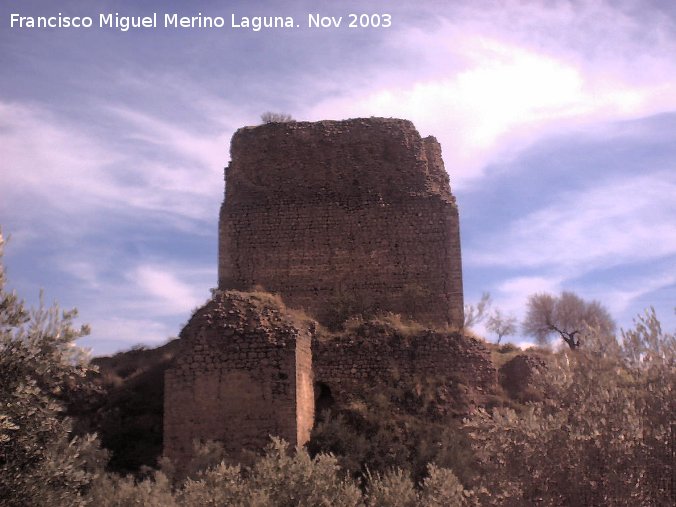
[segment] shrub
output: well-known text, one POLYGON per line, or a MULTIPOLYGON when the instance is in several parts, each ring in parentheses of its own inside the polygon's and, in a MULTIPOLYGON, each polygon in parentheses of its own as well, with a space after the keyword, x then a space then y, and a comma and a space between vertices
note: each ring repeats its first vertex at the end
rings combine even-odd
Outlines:
POLYGON ((295 121, 291 115, 284 113, 276 113, 267 111, 261 115, 261 120, 264 124, 273 123, 282 123, 291 122, 295 121))
POLYGON ((369 506, 411 507, 417 507, 419 499, 412 480, 408 474, 399 468, 393 470, 389 470, 382 475, 377 475, 369 477, 369 482, 366 492, 369 506))
MULTIPOLYGON (((76 339, 88 333, 86 325, 79 329, 74 327, 75 311, 62 312, 56 305, 46 309, 41 303, 39 308, 28 311, 16 294, 5 291, 5 267, 0 263, 0 402, 0 501, 3 506, 46 505, 81 505, 84 501, 82 496, 100 471, 105 456, 94 437, 73 438, 71 421, 65 415, 65 402, 87 386, 83 379, 89 368, 87 358, 83 351, 73 344, 76 339)), ((2 257, 4 243, 0 234, 0 261, 2 257)))
POLYGON ((635 329, 624 334, 623 344, 614 353, 583 349, 559 353, 541 375, 541 385, 547 386, 544 399, 518 414, 511 409, 495 409, 491 414, 480 410, 467 424, 472 444, 483 470, 483 501, 485 505, 670 505, 673 498, 673 462, 669 448, 673 441, 673 415, 676 411, 676 403, 673 396, 676 373, 674 366, 676 343, 673 334, 663 334, 653 312, 640 319, 635 329))
POLYGON ((457 507, 475 504, 472 493, 466 490, 451 470, 429 465, 426 477, 423 481, 420 488, 416 488, 408 473, 400 469, 389 470, 381 475, 369 476, 366 492, 367 504, 371 506, 396 507, 457 507))
POLYGON ((464 484, 469 485, 473 480, 475 471, 470 444, 451 410, 459 400, 462 404, 463 393, 460 385, 454 382, 430 379, 405 383, 394 375, 389 384, 380 384, 366 390, 349 405, 336 411, 322 414, 323 418, 314 428, 308 447, 311 453, 329 452, 335 454, 343 468, 349 470, 357 477, 366 477, 368 473, 381 474, 393 469, 407 470, 415 481, 421 481, 427 474, 427 464, 432 462, 444 467, 452 467, 464 484))
MULTIPOLYGON (((290 506, 324 506, 349 507, 362 505, 362 495, 355 481, 343 476, 334 456, 323 454, 311 458, 305 450, 299 449, 294 453, 289 453, 287 443, 274 438, 266 451, 251 467, 231 466, 223 462, 201 471, 177 485, 173 494, 167 476, 160 472, 142 481, 135 483, 130 478, 109 477, 99 482, 91 497, 92 503, 108 507, 135 505, 198 507, 211 505, 277 507, 290 506)), ((203 455, 213 455, 213 446, 208 446, 203 455)))
POLYGON ((135 505, 147 507, 175 507, 181 504, 176 501, 172 492, 170 481, 162 472, 155 472, 151 478, 137 482, 131 476, 121 477, 115 474, 107 474, 101 477, 94 483, 88 498, 88 504, 97 507, 126 507, 135 505))

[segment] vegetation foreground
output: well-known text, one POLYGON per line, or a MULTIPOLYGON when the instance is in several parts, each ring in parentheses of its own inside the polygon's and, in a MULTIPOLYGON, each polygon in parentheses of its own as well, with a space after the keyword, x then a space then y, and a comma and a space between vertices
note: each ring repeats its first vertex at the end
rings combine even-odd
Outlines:
POLYGON ((231 463, 216 443, 203 443, 194 460, 177 473, 173 464, 161 459, 156 468, 145 468, 135 475, 121 475, 110 470, 109 455, 96 436, 76 432, 77 421, 66 416, 66 407, 86 403, 99 389, 88 374, 94 368, 74 342, 89 330, 74 327, 75 312, 62 312, 56 307, 27 310, 18 296, 5 290, 5 269, 0 267, 0 506, 135 506, 444 506, 477 505, 610 506, 670 506, 674 504, 674 394, 676 338, 662 330, 653 310, 638 318, 634 328, 615 337, 599 329, 589 329, 581 345, 547 355, 546 367, 537 372, 529 395, 517 401, 485 403, 463 419, 439 409, 444 390, 431 378, 406 387, 397 383, 376 387, 353 405, 335 413, 324 413, 307 449, 288 450, 285 443, 273 438, 266 452, 241 464, 231 463))

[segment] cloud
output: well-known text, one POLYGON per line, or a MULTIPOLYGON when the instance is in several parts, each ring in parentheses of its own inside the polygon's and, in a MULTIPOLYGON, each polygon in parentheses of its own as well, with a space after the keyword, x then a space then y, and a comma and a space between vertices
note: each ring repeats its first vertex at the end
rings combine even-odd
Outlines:
POLYGON ((542 276, 520 276, 509 278, 499 283, 496 289, 495 299, 497 306, 504 309, 508 312, 517 312, 524 308, 524 303, 530 295, 543 292, 552 293, 558 293, 561 289, 561 279, 554 277, 549 278, 542 276))
POLYGON ((3 147, 3 184, 0 188, 0 211, 3 216, 3 230, 12 234, 12 248, 7 259, 19 255, 23 264, 32 263, 36 268, 14 278, 22 289, 46 285, 48 297, 55 297, 66 306, 78 306, 84 321, 92 324, 93 334, 82 342, 95 348, 97 353, 110 352, 109 343, 124 341, 130 343, 161 341, 178 332, 179 324, 187 319, 190 310, 204 301, 215 277, 213 262, 202 268, 203 256, 213 247, 212 240, 205 240, 205 230, 215 234, 218 207, 223 195, 222 170, 228 159, 227 124, 218 120, 219 110, 199 124, 173 122, 147 108, 138 113, 120 104, 98 108, 96 117, 90 122, 44 105, 0 100, 0 143, 3 147), (172 231, 170 242, 165 231, 172 231))
POLYGON ((140 142, 181 160, 215 172, 220 172, 224 161, 224 156, 227 152, 227 143, 233 132, 226 129, 222 126, 210 131, 205 132, 183 128, 176 122, 165 121, 155 116, 125 107, 117 106, 107 108, 108 112, 118 118, 126 127, 124 136, 131 140, 140 142))
MULTIPOLYGON (((613 313, 617 314, 626 311, 638 301, 662 289, 676 286, 676 274, 673 269, 673 265, 665 269, 659 270, 649 276, 635 276, 629 275, 617 286, 608 288, 605 292, 604 297, 604 302, 613 313)), ((673 300, 670 300, 667 306, 673 308, 673 300)), ((656 305, 655 300, 650 303, 656 305)))
POLYGON ((83 289, 94 290, 98 290, 102 288, 100 271, 101 267, 95 263, 93 259, 85 259, 77 260, 73 259, 61 260, 57 260, 57 264, 60 270, 76 279, 83 289))
POLYGON ((115 210, 128 213, 132 210, 162 212, 168 215, 178 214, 195 219, 205 219, 211 211, 205 208, 205 199, 217 200, 223 192, 213 182, 227 161, 227 132, 220 131, 207 134, 185 130, 158 118, 120 108, 109 109, 116 134, 110 137, 94 133, 82 124, 74 124, 42 107, 0 102, 1 131, 0 141, 5 149, 5 175, 8 185, 2 193, 4 198, 19 205, 27 200, 42 205, 33 211, 44 211, 45 206, 70 214, 96 210, 115 210), (7 193, 8 187, 12 189, 12 196, 7 193))
MULTIPOLYGON (((129 278, 135 284, 139 291, 136 297, 137 301, 142 302, 141 306, 153 309, 155 314, 187 314, 195 307, 204 302, 205 297, 200 297, 200 293, 206 293, 208 287, 190 283, 182 279, 166 265, 151 265, 145 264, 137 267, 129 278)), ((183 277, 189 277, 190 273, 182 272, 183 277)))
POLYGON ((348 76, 344 79, 353 85, 347 91, 314 104, 307 113, 310 118, 365 116, 397 116, 412 119, 421 132, 434 134, 442 144, 446 165, 457 189, 483 176, 487 165, 494 161, 510 159, 541 137, 606 121, 641 117, 676 108, 676 61, 668 55, 676 51, 676 39, 659 17, 651 20, 660 36, 645 35, 645 20, 632 17, 623 9, 599 2, 576 4, 575 8, 565 2, 552 5, 511 2, 506 6, 499 2, 476 9, 466 4, 450 12, 434 26, 410 27, 393 34, 386 49, 400 54, 404 64, 366 76, 348 76))
POLYGON ((68 263, 60 263, 61 268, 76 278, 65 280, 61 292, 68 293, 77 305, 83 322, 87 322, 92 327, 92 334, 82 340, 82 346, 93 347, 97 354, 111 353, 137 343, 157 344, 178 333, 182 324, 186 322, 192 309, 203 304, 209 295, 208 289, 213 283, 215 276, 215 266, 202 266, 191 260, 180 263, 170 256, 156 262, 145 262, 129 265, 135 258, 120 259, 120 266, 110 266, 107 261, 75 261, 68 263))
POLYGON ((103 199, 109 199, 112 193, 111 176, 105 169, 121 160, 120 156, 109 150, 77 128, 62 121, 49 111, 38 106, 11 102, 0 102, 0 142, 3 146, 4 164, 3 178, 6 184, 0 189, 4 202, 25 202, 28 193, 33 203, 65 210, 70 209, 79 202, 87 202, 91 205, 103 199))
POLYGON ((92 335, 82 339, 77 343, 82 346, 94 349, 97 355, 128 349, 132 345, 142 343, 156 345, 164 342, 170 337, 176 335, 176 328, 156 319, 131 318, 119 317, 105 317, 92 322, 92 335))
POLYGON ((493 246, 466 255, 469 264, 534 268, 556 268, 558 272, 579 275, 596 269, 637 262, 645 262, 676 254, 676 237, 673 233, 673 225, 676 218, 676 205, 673 197, 676 193, 676 181, 670 173, 658 173, 630 178, 577 192, 565 192, 553 195, 555 203, 527 215, 508 226, 505 231, 490 240, 493 246))

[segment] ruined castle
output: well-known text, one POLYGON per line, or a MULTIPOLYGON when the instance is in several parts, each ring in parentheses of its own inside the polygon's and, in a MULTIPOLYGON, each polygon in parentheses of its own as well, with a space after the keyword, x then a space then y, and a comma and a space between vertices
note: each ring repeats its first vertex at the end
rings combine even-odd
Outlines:
POLYGON ((463 301, 458 212, 441 156, 441 147, 434 137, 421 138, 411 122, 397 119, 370 118, 339 121, 273 123, 239 129, 232 138, 230 163, 225 172, 226 187, 219 225, 219 281, 213 298, 196 311, 181 333, 182 351, 165 375, 164 454, 179 461, 190 457, 193 440, 219 440, 232 452, 263 447, 270 435, 279 435, 294 445, 307 442, 314 423, 317 404, 346 401, 367 383, 371 385, 395 370, 401 377, 464 371, 477 386, 495 384, 495 370, 482 343, 448 330, 463 326, 463 301), (405 337, 384 327, 365 325, 358 334, 327 332, 352 314, 373 315, 389 311, 427 326, 427 330, 405 337))

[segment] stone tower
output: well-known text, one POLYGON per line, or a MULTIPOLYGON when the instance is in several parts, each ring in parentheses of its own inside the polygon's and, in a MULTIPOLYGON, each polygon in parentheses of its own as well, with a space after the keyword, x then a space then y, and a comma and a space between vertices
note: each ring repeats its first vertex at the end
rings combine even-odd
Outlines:
POLYGON ((496 375, 488 352, 479 342, 455 332, 427 331, 406 339, 393 330, 366 327, 358 336, 342 334, 325 335, 312 319, 288 308, 303 308, 313 318, 330 325, 338 308, 343 318, 352 313, 391 311, 430 325, 463 326, 463 304, 458 211, 441 158, 441 148, 433 136, 422 139, 410 121, 374 118, 337 121, 276 123, 239 129, 232 138, 231 162, 226 171, 226 195, 221 209, 219 231, 219 289, 211 300, 196 311, 180 334, 182 349, 165 373, 164 416, 164 454, 182 464, 192 456, 194 440, 218 440, 233 456, 245 449, 261 449, 272 435, 281 436, 293 445, 303 445, 309 438, 315 416, 315 404, 320 410, 329 393, 338 404, 367 385, 375 385, 396 370, 401 378, 457 372, 483 386, 493 383, 496 375))
POLYGON ((323 323, 329 323, 338 307, 348 313, 392 311, 426 324, 461 326, 463 318, 463 301, 458 211, 441 156, 441 147, 434 137, 421 138, 410 120, 371 118, 338 121, 275 123, 239 129, 232 138, 230 166, 226 169, 226 192, 220 215, 219 244, 219 289, 249 290, 257 286, 281 295, 288 306, 302 308, 323 323))

